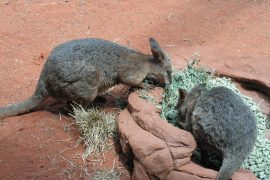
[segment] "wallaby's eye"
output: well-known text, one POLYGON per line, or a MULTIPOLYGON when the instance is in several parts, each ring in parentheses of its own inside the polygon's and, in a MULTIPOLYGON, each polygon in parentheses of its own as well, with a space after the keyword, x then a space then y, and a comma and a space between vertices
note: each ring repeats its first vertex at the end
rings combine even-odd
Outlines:
POLYGON ((167 58, 169 62, 170 60, 171 62, 171 58, 167 58))

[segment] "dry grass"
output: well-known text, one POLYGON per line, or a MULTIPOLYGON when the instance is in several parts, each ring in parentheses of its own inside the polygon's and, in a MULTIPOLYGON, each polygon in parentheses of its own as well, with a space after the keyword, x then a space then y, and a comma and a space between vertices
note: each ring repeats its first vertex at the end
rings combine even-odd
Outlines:
POLYGON ((79 129, 82 138, 86 146, 86 149, 82 157, 85 159, 91 154, 95 156, 99 154, 108 148, 111 144, 108 143, 108 140, 116 136, 116 115, 111 113, 105 113, 104 111, 93 108, 86 110, 81 106, 79 105, 75 105, 77 106, 73 106, 73 113, 70 115, 75 119, 75 123, 79 129))
POLYGON ((119 180, 120 178, 120 174, 121 176, 120 170, 119 170, 115 168, 111 168, 113 169, 102 169, 94 171, 91 176, 91 180, 119 180))

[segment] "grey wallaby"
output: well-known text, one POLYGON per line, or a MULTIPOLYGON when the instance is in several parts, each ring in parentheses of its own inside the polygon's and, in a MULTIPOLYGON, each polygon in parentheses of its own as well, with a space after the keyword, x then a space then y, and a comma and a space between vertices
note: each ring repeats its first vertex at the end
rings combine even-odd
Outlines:
POLYGON ((238 170, 243 162, 249 155, 253 148, 256 140, 257 130, 255 116, 249 108, 236 93, 229 89, 224 87, 216 87, 206 91, 205 84, 202 84, 195 87, 188 93, 184 89, 179 89, 179 100, 176 108, 179 110, 179 123, 182 128, 192 133, 196 140, 200 149, 203 163, 207 162, 207 159, 213 152, 220 156, 220 166, 218 167, 219 171, 216 180, 227 180, 232 176, 234 172, 238 170))
POLYGON ((40 104, 50 96, 59 99, 69 101, 69 102, 73 101, 83 105, 87 105, 95 99, 99 95, 103 93, 111 87, 120 83, 141 88, 145 87, 143 81, 147 76, 156 77, 159 82, 167 84, 171 83, 171 72, 172 70, 170 60, 168 56, 159 45, 157 41, 152 38, 149 39, 152 55, 146 55, 138 51, 106 40, 91 38, 87 38, 85 39, 79 39, 66 42, 55 47, 49 56, 43 68, 34 94, 29 98, 19 103, 0 108, 0 119, 18 115, 29 112, 40 104))

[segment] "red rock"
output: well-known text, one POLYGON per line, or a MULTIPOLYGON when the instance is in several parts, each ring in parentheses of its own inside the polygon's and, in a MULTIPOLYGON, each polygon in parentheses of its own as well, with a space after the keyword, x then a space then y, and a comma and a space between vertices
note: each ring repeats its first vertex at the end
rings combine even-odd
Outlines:
POLYGON ((129 173, 128 169, 121 169, 121 171, 120 180, 131 180, 132 177, 131 176, 130 171, 129 173))
POLYGON ((150 178, 147 173, 144 167, 136 160, 134 160, 133 163, 134 163, 134 167, 132 176, 132 180, 150 180, 150 178))
MULTIPOLYGON (((121 140, 122 144, 125 143, 123 142, 128 143, 131 147, 134 154, 137 158, 138 160, 142 160, 146 157, 153 153, 154 151, 166 148, 166 143, 155 136, 153 134, 149 133, 138 126, 131 116, 127 110, 122 111, 119 116, 118 126, 120 134, 123 140, 121 140), (145 145, 148 144, 147 146, 145 145)), ((126 147, 126 145, 123 146, 126 147)))
POLYGON ((175 159, 174 163, 175 161, 175 165, 174 165, 176 170, 178 170, 178 167, 181 167, 186 164, 190 162, 190 158, 189 157, 185 157, 183 158, 175 159))
POLYGON ((169 150, 168 148, 163 148, 165 149, 158 150, 154 152, 149 156, 145 158, 142 162, 142 163, 147 171, 147 172, 149 175, 153 175, 159 178, 160 179, 164 179, 167 175, 169 172, 173 170, 174 163, 169 150))
POLYGON ((188 163, 182 166, 177 168, 178 171, 184 172, 186 173, 195 175, 200 177, 205 178, 215 179, 215 178, 217 174, 217 172, 213 170, 209 169, 207 169, 192 162, 188 163))
POLYGON ((236 171, 232 177, 232 180, 256 180, 258 179, 251 171, 243 169, 238 170, 237 173, 236 171))
POLYGON ((165 180, 212 180, 214 179, 202 178, 195 175, 189 174, 182 172, 176 171, 172 171, 166 178, 165 180))
POLYGON ((182 159, 186 157, 191 157, 192 153, 194 149, 194 148, 186 146, 180 147, 182 148, 177 147, 173 147, 172 144, 168 143, 168 144, 170 148, 171 153, 174 159, 182 159))
POLYGON ((170 124, 166 121, 160 118, 159 114, 155 111, 155 106, 138 97, 139 96, 135 93, 130 94, 128 101, 129 103, 129 108, 131 109, 131 113, 133 117, 137 124, 138 124, 144 129, 150 132, 156 136, 166 141, 168 145, 172 147, 185 146, 189 146, 191 151, 196 148, 196 143, 194 138, 191 133, 188 132, 178 128, 170 124))
POLYGON ((164 93, 164 89, 160 87, 158 87, 154 88, 153 90, 151 90, 149 94, 153 96, 154 97, 155 97, 157 103, 163 102, 162 101, 162 94, 164 93))

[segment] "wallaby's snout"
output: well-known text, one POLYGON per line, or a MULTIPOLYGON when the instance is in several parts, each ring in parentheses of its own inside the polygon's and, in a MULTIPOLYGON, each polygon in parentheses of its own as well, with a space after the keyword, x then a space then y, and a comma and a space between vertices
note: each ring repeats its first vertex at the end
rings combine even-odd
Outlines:
POLYGON ((150 60, 151 65, 150 68, 150 74, 154 75, 162 85, 167 85, 171 83, 172 81, 172 70, 170 57, 165 52, 160 46, 158 42, 152 38, 149 39, 152 55, 153 55, 153 59, 150 60))

